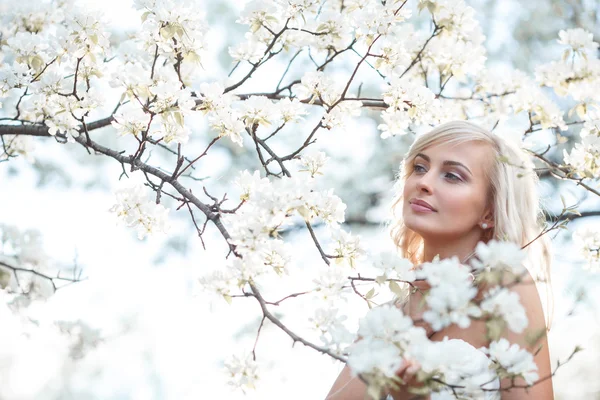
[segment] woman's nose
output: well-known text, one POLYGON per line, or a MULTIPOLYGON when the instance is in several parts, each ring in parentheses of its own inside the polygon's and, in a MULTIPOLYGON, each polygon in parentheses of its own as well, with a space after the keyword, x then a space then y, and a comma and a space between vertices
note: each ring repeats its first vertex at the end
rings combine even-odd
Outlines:
POLYGON ((427 174, 422 175, 418 181, 417 182, 417 187, 418 191, 428 193, 432 193, 432 189, 433 189, 432 185, 430 181, 431 177, 431 174, 425 173, 427 174))

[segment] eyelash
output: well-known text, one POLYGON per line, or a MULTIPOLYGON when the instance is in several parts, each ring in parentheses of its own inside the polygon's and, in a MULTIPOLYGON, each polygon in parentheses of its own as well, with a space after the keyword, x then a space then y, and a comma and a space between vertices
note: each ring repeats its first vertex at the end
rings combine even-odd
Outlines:
MULTIPOLYGON (((444 174, 447 175, 451 177, 452 178, 446 178, 450 181, 455 182, 462 182, 462 180, 458 175, 447 172, 447 173, 444 174)), ((418 173, 417 168, 421 168, 425 169, 422 165, 418 165, 418 164, 413 166, 413 172, 414 172, 418 173)))

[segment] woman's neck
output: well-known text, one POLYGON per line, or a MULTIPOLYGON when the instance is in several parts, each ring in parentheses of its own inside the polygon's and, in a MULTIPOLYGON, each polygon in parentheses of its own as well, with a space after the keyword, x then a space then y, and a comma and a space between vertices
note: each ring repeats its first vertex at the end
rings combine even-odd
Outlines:
POLYGON ((437 255, 441 259, 456 257, 462 262, 465 262, 474 252, 476 246, 480 238, 478 237, 471 238, 467 237, 464 237, 458 240, 452 241, 446 238, 438 241, 424 240, 423 262, 431 262, 437 255))

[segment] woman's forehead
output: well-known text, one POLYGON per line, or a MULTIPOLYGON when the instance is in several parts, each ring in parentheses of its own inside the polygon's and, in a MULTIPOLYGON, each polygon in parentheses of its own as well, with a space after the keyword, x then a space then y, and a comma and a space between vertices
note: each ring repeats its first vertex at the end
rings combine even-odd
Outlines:
POLYGON ((431 162, 455 161, 466 165, 471 171, 478 170, 482 172, 490 165, 491 155, 491 148, 489 144, 482 142, 471 141, 459 143, 437 143, 427 147, 416 154, 429 158, 431 162))

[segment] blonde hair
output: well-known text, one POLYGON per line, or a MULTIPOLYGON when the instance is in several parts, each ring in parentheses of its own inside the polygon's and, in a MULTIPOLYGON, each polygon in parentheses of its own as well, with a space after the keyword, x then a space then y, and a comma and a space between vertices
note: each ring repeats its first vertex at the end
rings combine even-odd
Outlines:
MULTIPOLYGON (((468 142, 478 142, 490 144, 495 160, 486 175, 489 180, 488 203, 493 210, 494 225, 481 240, 487 242, 493 239, 512 242, 526 248, 526 266, 532 274, 538 273, 536 281, 542 280, 546 284, 547 304, 547 315, 551 314, 550 242, 546 235, 539 236, 543 229, 545 219, 540 202, 537 188, 538 178, 530 157, 517 145, 475 124, 465 121, 453 121, 438 126, 432 130, 417 137, 405 157, 394 187, 395 195, 392 202, 392 210, 393 220, 390 225, 390 234, 401 255, 415 264, 423 263, 423 238, 418 234, 407 227, 401 217, 403 202, 403 187, 413 168, 412 164, 416 154, 433 145, 441 143, 457 145, 468 142)), ((548 327, 551 319, 547 319, 548 327)))

